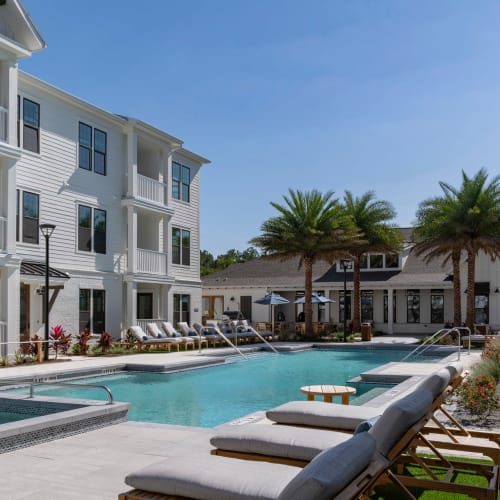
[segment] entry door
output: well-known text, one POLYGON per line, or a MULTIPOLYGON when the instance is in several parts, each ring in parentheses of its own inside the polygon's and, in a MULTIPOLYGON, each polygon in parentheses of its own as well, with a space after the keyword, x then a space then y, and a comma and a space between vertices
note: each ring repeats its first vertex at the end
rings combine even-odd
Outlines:
POLYGON ((210 319, 220 319, 223 313, 224 309, 224 296, 205 296, 202 298, 203 304, 203 320, 210 319))
POLYGON ((26 341, 30 339, 30 286, 25 284, 21 284, 20 287, 20 341, 26 341))

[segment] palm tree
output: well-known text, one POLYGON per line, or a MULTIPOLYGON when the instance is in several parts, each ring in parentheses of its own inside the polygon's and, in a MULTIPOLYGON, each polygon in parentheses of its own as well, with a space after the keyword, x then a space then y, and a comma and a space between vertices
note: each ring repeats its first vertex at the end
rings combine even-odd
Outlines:
POLYGON ((455 198, 460 208, 457 213, 457 217, 454 224, 467 253, 467 290, 466 325, 472 330, 474 323, 475 271, 475 257, 481 251, 493 259, 500 257, 500 176, 494 177, 488 185, 487 182, 488 174, 483 167, 476 175, 470 177, 462 170, 462 184, 459 191, 446 183, 440 183, 442 188, 446 195, 455 198))
POLYGON ((324 194, 316 190, 306 192, 296 191, 289 189, 289 196, 283 196, 285 202, 284 206, 274 202, 270 203, 280 214, 264 222, 261 227, 261 235, 252 239, 249 244, 258 246, 263 250, 265 257, 280 260, 288 260, 299 256, 299 269, 303 266, 305 275, 305 326, 307 334, 312 332, 312 272, 313 264, 319 260, 332 260, 336 248, 340 246, 348 239, 354 237, 354 231, 337 199, 333 199, 333 192, 329 191, 324 194))
POLYGON ((395 253, 401 249, 402 236, 399 230, 389 223, 396 215, 395 210, 389 202, 382 200, 376 200, 375 193, 370 190, 360 197, 354 197, 350 191, 345 191, 344 204, 346 212, 351 222, 357 229, 362 239, 354 239, 348 244, 345 256, 351 259, 353 263, 353 314, 352 323, 353 331, 359 331, 360 325, 360 270, 362 257, 369 253, 395 253))
POLYGON ((461 312, 461 294, 460 261, 463 245, 459 232, 460 226, 455 225, 460 209, 460 205, 455 197, 448 193, 441 197, 435 197, 421 202, 417 211, 417 220, 414 232, 416 243, 414 250, 417 255, 424 255, 424 261, 428 262, 440 257, 445 265, 451 259, 453 271, 453 288, 454 292, 453 309, 454 313, 453 322, 454 326, 462 325, 461 312))

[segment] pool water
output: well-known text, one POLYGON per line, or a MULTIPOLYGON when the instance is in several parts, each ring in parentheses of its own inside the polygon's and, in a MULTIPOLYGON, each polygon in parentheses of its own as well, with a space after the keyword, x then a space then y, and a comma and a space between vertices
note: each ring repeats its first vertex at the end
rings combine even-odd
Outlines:
POLYGON ((0 424, 3 424, 17 421, 27 419, 32 417, 32 415, 28 414, 20 414, 12 412, 0 411, 0 424))
MULTIPOLYGON (((288 401, 305 399, 305 395, 300 392, 300 386, 322 384, 346 385, 347 381, 363 372, 391 361, 400 361, 405 352, 390 350, 360 350, 352 351, 312 350, 307 352, 279 354, 263 354, 252 358, 218 366, 175 373, 129 373, 81 379, 77 382, 107 385, 112 392, 115 401, 130 402, 129 420, 196 426, 210 427, 242 417, 256 411, 269 409, 288 401)), ((37 388, 37 394, 94 399, 103 397, 100 391, 94 390, 53 388, 44 390, 37 388)), ((371 387, 361 383, 357 395, 351 397, 351 403, 371 387)))

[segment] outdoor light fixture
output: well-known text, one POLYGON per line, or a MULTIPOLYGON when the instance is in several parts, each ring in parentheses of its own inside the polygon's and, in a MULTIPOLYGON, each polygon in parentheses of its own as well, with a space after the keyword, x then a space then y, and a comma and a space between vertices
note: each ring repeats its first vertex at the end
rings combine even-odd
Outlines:
POLYGON ((347 301, 346 292, 347 292, 346 287, 346 273, 347 269, 352 269, 352 261, 348 259, 341 259, 340 262, 342 268, 344 272, 344 290, 343 303, 344 325, 344 330, 343 341, 346 342, 347 340, 347 313, 346 315, 347 310, 346 305, 347 301))
POLYGON ((49 240, 55 230, 56 226, 52 224, 41 224, 39 227, 41 232, 45 239, 46 253, 45 280, 44 303, 45 318, 44 353, 44 361, 48 361, 49 357, 49 240))

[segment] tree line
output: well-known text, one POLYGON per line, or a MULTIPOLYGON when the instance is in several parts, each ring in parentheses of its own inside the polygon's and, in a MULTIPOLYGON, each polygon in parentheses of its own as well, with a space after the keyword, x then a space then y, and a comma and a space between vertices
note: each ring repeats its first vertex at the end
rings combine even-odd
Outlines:
POLYGON ((202 277, 224 269, 233 264, 245 262, 259 257, 260 255, 259 251, 254 247, 249 247, 243 251, 239 251, 235 249, 230 249, 225 253, 215 257, 209 252, 203 249, 200 253, 200 271, 202 277))
MULTIPOLYGON (((334 261, 340 259, 349 259, 353 266, 353 312, 352 325, 355 332, 360 328, 360 274, 361 264, 367 253, 400 253, 403 242, 402 234, 392 222, 397 215, 390 201, 378 200, 372 190, 358 197, 346 190, 342 201, 334 197, 334 191, 321 192, 317 190, 304 191, 289 189, 288 194, 283 196, 284 203, 270 202, 277 214, 264 222, 261 227, 261 234, 250 240, 250 244, 260 249, 264 258, 286 260, 299 257, 299 266, 305 270, 305 322, 306 332, 312 332, 312 266, 318 260, 334 261)), ((443 195, 424 200, 419 205, 414 226, 415 251, 427 262, 437 258, 452 262, 453 268, 454 303, 454 326, 461 326, 460 259, 465 255, 467 259, 467 302, 465 323, 472 331, 474 320, 475 259, 479 252, 484 252, 493 259, 500 257, 500 175, 488 182, 488 174, 483 168, 471 178, 463 171, 461 187, 456 188, 445 182, 439 182, 443 195)))

